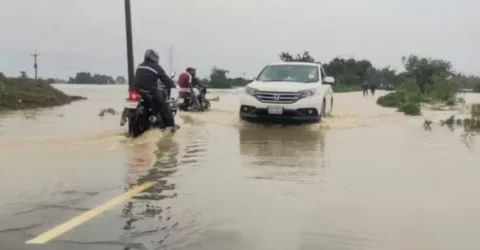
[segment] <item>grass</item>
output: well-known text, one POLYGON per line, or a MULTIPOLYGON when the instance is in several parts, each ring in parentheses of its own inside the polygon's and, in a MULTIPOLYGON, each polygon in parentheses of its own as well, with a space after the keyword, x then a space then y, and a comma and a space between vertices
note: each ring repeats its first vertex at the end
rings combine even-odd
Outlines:
POLYGON ((73 101, 85 99, 84 97, 76 96, 70 96, 57 89, 56 89, 46 82, 41 80, 31 80, 7 79, 6 82, 0 82, 0 110, 14 110, 38 108, 50 107, 63 105, 71 103, 73 101))

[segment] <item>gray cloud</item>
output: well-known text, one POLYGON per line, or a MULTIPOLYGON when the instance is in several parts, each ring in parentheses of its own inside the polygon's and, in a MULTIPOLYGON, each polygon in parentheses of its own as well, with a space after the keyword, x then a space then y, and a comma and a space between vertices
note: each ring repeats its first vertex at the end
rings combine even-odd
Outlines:
MULTIPOLYGON (((301 52, 308 49, 314 57, 322 61, 328 61, 337 56, 351 56, 369 59, 377 66, 391 65, 395 68, 401 69, 400 57, 412 53, 451 60, 456 69, 468 73, 480 74, 480 70, 475 63, 480 60, 480 50, 476 49, 480 41, 480 33, 477 28, 480 18, 475 12, 480 8, 480 2, 467 0, 416 0, 339 0, 335 1, 315 0, 244 0, 240 1, 226 0, 132 0, 133 29, 136 64, 140 62, 143 51, 147 48, 155 48, 160 52, 163 65, 168 68, 167 48, 172 44, 175 48, 174 67, 177 72, 188 66, 195 66, 202 75, 207 75, 213 65, 229 69, 232 75, 255 75, 265 63, 277 60, 279 51, 301 52)), ((30 55, 36 48, 40 53, 40 75, 67 77, 81 70, 116 75, 126 75, 126 57, 123 1, 115 0, 0 0, 0 28, 2 35, 0 42, 0 71, 14 76, 21 70, 26 70, 32 75, 32 59, 30 55)))

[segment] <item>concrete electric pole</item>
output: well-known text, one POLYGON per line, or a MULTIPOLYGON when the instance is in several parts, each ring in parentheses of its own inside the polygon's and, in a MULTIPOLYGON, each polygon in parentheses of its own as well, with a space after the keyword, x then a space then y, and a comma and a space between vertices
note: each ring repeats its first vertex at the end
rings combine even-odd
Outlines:
POLYGON ((131 11, 130 0, 125 0, 125 13, 126 35, 127 54, 128 66, 128 78, 129 90, 132 86, 134 81, 134 66, 133 45, 132 37, 131 16, 131 11))
POLYGON ((38 74, 37 75, 38 71, 38 63, 37 59, 39 55, 35 50, 35 53, 30 56, 34 57, 34 64, 35 76, 35 80, 37 80, 38 74))

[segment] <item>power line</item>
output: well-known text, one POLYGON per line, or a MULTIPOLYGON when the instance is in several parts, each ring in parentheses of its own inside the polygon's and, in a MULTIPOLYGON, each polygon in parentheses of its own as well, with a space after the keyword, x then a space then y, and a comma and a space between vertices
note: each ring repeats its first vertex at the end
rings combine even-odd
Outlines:
POLYGON ((34 57, 34 65, 35 75, 35 79, 36 81, 38 76, 37 74, 38 68, 38 64, 37 59, 39 55, 37 52, 36 50, 35 53, 30 56, 34 57))

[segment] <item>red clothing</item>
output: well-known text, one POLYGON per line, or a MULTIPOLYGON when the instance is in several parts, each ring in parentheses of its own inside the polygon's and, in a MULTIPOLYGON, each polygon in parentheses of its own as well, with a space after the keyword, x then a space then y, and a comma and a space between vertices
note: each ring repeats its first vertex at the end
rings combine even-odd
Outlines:
POLYGON ((179 75, 179 77, 178 84, 180 88, 188 88, 192 87, 192 77, 188 72, 184 72, 179 75))

